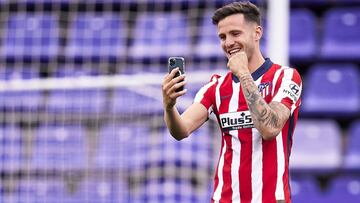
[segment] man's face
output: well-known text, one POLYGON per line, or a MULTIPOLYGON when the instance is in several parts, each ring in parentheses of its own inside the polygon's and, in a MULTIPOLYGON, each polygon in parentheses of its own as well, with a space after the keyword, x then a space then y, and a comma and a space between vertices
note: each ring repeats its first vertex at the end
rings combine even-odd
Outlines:
POLYGON ((243 14, 235 14, 227 17, 222 20, 218 23, 218 35, 220 39, 222 48, 226 55, 228 59, 234 54, 240 51, 245 51, 249 59, 251 58, 256 48, 256 44, 258 43, 261 36, 261 27, 255 23, 246 21, 243 14))

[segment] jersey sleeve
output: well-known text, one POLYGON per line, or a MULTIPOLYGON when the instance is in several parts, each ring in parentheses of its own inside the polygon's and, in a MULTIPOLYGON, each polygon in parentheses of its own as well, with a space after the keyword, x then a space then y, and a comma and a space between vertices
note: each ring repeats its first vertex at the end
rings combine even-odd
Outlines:
POLYGON ((203 105, 208 111, 208 115, 209 115, 213 112, 213 108, 212 108, 215 103, 215 90, 217 82, 217 81, 220 76, 215 74, 215 75, 212 76, 210 82, 203 86, 197 93, 194 99, 194 103, 199 103, 203 105))
POLYGON ((298 108, 301 104, 302 81, 300 75, 296 69, 290 68, 286 68, 282 70, 282 72, 275 85, 275 91, 274 96, 272 100, 273 101, 281 102, 283 104, 287 107, 288 107, 292 114, 294 110, 298 108))

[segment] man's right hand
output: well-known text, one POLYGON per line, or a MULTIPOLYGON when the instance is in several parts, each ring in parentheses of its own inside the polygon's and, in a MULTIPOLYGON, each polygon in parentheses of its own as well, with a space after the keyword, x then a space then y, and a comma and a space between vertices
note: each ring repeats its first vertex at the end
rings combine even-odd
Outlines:
POLYGON ((179 68, 175 68, 168 74, 165 77, 162 84, 162 88, 163 100, 164 110, 169 110, 173 108, 175 106, 177 98, 185 94, 187 90, 185 89, 181 91, 177 92, 176 91, 178 88, 184 86, 186 83, 185 79, 185 75, 181 75, 178 77, 174 78, 175 74, 179 71, 179 68))

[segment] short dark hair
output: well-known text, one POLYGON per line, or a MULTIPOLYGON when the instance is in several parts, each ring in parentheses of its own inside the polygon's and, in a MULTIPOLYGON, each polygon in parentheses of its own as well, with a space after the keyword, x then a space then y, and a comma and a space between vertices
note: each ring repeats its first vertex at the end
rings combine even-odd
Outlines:
POLYGON ((260 9, 255 5, 248 1, 244 2, 234 2, 226 5, 220 8, 215 11, 213 16, 212 19, 213 24, 216 25, 222 20, 227 17, 231 15, 238 14, 243 14, 246 21, 250 22, 254 22, 258 25, 261 25, 261 16, 260 9))

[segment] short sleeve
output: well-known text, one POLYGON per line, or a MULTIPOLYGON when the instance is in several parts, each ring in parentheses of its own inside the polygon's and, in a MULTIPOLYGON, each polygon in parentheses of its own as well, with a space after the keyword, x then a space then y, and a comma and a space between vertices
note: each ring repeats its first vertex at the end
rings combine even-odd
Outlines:
POLYGON ((217 75, 213 75, 211 78, 211 81, 202 87, 197 93, 194 99, 194 103, 200 103, 208 110, 209 114, 214 110, 212 108, 215 102, 215 90, 218 79, 221 76, 217 75))
POLYGON ((273 101, 281 102, 283 104, 291 110, 291 114, 297 108, 301 105, 301 101, 302 83, 301 77, 297 70, 292 68, 286 68, 282 70, 282 72, 275 85, 275 91, 274 96, 272 100, 273 101))

